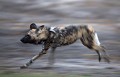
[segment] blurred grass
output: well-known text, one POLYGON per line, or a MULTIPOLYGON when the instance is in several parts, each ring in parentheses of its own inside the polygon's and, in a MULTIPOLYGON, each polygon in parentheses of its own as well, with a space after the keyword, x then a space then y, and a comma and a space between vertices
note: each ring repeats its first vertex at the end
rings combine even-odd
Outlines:
POLYGON ((65 74, 55 73, 48 72, 50 73, 44 72, 46 73, 33 73, 29 72, 25 73, 17 73, 9 71, 5 71, 0 73, 0 77, 91 77, 91 75, 85 74, 81 75, 77 74, 71 74, 73 73, 69 74, 65 74))

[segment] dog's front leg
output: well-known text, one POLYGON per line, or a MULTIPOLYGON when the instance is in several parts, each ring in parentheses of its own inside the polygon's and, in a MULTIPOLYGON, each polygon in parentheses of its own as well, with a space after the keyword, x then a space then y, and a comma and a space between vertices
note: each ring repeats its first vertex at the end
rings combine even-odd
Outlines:
POLYGON ((37 59, 47 53, 47 49, 48 50, 50 46, 49 45, 45 45, 41 52, 33 57, 32 59, 22 66, 19 68, 26 68, 31 64, 37 59))

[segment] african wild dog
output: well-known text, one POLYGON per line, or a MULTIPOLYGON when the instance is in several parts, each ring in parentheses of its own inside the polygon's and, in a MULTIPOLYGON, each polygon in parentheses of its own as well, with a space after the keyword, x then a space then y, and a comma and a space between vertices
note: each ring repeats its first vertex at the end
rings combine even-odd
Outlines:
POLYGON ((106 62, 110 62, 108 57, 105 51, 103 46, 101 46, 96 32, 94 30, 92 26, 80 25, 76 25, 75 27, 75 25, 60 27, 49 27, 42 25, 38 27, 37 28, 36 24, 32 23, 30 26, 30 31, 20 40, 24 43, 38 44, 42 43, 43 47, 42 51, 38 54, 34 56, 31 60, 22 66, 21 67, 21 68, 25 68, 29 66, 34 61, 38 58, 47 53, 47 51, 50 47, 52 49, 51 54, 52 52, 51 59, 52 64, 53 62, 54 52, 56 48, 61 46, 68 45, 74 43, 77 39, 81 40, 82 44, 90 49, 91 49, 97 52, 98 56, 99 63, 101 60, 101 54, 102 56, 106 62), (101 52, 102 54, 99 53, 101 52))

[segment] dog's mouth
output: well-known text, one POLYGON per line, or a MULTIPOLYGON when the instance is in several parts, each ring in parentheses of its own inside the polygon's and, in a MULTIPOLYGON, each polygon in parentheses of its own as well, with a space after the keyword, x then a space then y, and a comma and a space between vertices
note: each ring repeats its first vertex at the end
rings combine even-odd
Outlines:
POLYGON ((41 44, 42 43, 42 39, 41 41, 37 41, 32 39, 31 38, 29 35, 25 35, 25 37, 23 37, 20 41, 23 43, 27 43, 34 44, 38 45, 36 44, 41 44))
POLYGON ((31 38, 29 35, 25 35, 25 37, 23 37, 20 41, 23 43, 29 43, 31 38))

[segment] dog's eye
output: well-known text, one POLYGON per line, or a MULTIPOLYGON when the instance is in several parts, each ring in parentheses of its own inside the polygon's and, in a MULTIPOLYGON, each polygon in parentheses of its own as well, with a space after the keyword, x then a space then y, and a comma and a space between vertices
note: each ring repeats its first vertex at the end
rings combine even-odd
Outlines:
POLYGON ((43 30, 39 29, 37 33, 39 34, 43 32, 43 30))
POLYGON ((36 34, 39 30, 40 29, 36 29, 35 33, 36 31, 36 34))

